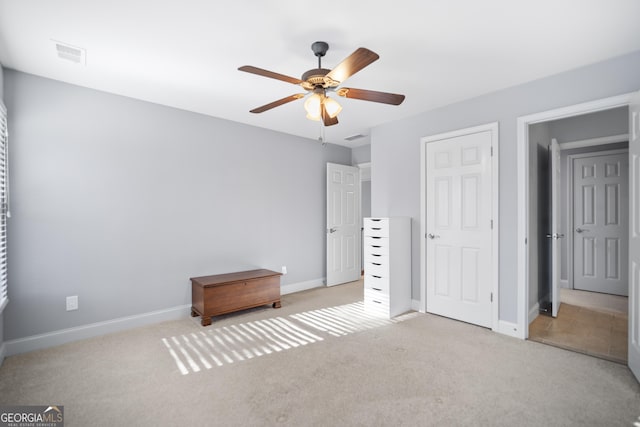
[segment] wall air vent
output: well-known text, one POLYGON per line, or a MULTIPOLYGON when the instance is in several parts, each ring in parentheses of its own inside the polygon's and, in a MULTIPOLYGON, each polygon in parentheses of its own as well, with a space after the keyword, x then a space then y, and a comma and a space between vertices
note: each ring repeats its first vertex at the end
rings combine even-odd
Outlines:
POLYGON ((351 142, 352 141, 362 138, 363 138, 367 135, 359 134, 355 134, 357 135, 348 136, 350 137, 345 137, 344 139, 351 142))
POLYGON ((52 40, 53 45, 54 44, 58 58, 73 62, 79 64, 86 65, 86 49, 81 48, 64 43, 58 41, 52 40))

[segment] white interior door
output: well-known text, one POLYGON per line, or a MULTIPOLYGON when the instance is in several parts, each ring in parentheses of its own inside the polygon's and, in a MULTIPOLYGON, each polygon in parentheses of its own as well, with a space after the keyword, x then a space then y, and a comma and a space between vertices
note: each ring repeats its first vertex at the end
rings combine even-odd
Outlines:
POLYGON ((330 163, 327 163, 327 222, 326 231, 327 235, 326 282, 327 286, 331 286, 358 280, 361 274, 361 259, 360 236, 361 232, 360 197, 360 182, 359 169, 355 167, 330 163))
POLYGON ((629 156, 627 152, 612 154, 596 153, 592 156, 573 158, 573 195, 574 283, 575 289, 619 295, 628 295, 628 168, 629 156))
POLYGON ((630 218, 629 257, 629 330, 628 365, 636 377, 640 382, 640 92, 637 92, 629 106, 630 122, 629 160, 630 164, 629 212, 630 218))
POLYGON ((550 169, 551 173, 551 198, 552 202, 551 211, 551 234, 546 237, 552 238, 551 243, 551 290, 552 316, 557 317, 559 308, 561 303, 559 290, 560 274, 560 239, 564 237, 560 229, 560 190, 561 174, 560 147, 555 137, 551 143, 550 149, 551 161, 551 165, 550 169))
POLYGON ((427 292, 426 311, 486 327, 492 327, 492 265, 493 261, 492 226, 492 164, 491 159, 492 131, 487 130, 426 143, 426 286, 427 292))

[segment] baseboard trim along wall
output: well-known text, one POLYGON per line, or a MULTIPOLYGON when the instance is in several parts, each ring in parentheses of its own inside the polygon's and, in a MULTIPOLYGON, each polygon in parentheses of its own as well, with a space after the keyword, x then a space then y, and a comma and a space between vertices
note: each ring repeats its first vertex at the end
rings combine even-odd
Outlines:
POLYGON ((498 320, 498 328, 497 332, 502 334, 521 339, 525 339, 524 331, 518 331, 518 324, 501 320, 498 320))
MULTIPOLYGON (((134 328, 166 321, 182 319, 190 316, 191 303, 167 309, 154 311, 137 315, 129 316, 46 333, 8 341, 2 344, 0 348, 0 364, 4 357, 51 347, 83 339, 95 337, 134 328)), ((324 278, 314 280, 285 285, 281 286, 281 295, 289 294, 324 286, 324 278)))
POLYGON ((191 304, 174 307, 163 310, 159 310, 137 315, 124 317, 51 332, 8 341, 5 341, 7 356, 9 356, 46 348, 84 339, 157 323, 165 321, 181 319, 190 316, 190 312, 191 304))
POLYGON ((281 288, 281 295, 285 295, 325 286, 325 278, 319 278, 321 279, 316 279, 308 281, 282 285, 281 288))
POLYGON ((420 311, 420 305, 421 301, 419 300, 413 300, 412 298, 411 303, 411 309, 418 312, 420 311))
POLYGON ((540 309, 539 303, 537 303, 529 310, 528 323, 530 324, 538 317, 540 309))

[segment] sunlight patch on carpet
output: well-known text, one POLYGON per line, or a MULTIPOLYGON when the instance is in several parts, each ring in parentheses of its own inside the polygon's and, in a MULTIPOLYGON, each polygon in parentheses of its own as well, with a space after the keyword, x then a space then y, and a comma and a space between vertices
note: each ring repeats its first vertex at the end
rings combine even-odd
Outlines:
POLYGON ((208 328, 200 331, 161 339, 164 345, 182 375, 244 361, 257 357, 292 349, 328 339, 335 338, 407 320, 420 314, 412 312, 390 319, 382 318, 365 312, 363 301, 354 303, 302 312, 283 317, 276 317, 215 328, 208 328))

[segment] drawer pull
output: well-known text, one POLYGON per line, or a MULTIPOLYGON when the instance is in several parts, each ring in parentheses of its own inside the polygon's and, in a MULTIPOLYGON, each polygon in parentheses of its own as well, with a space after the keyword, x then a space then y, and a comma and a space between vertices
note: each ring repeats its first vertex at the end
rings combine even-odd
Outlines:
POLYGON ((379 227, 372 227, 373 230, 381 230, 381 228, 379 227))
POLYGON ((371 263, 374 265, 379 266, 383 265, 380 263, 371 263))
POLYGON ((382 304, 382 302, 374 300, 371 301, 378 304, 382 304))
POLYGON ((381 239, 381 237, 375 236, 369 236, 370 238, 375 239, 381 239))
POLYGON ((371 245, 372 247, 377 248, 381 248, 381 246, 377 245, 371 245))
POLYGON ((378 257, 382 256, 383 255, 377 254, 370 254, 373 256, 378 257))
POLYGON ((379 279, 383 277, 380 276, 372 275, 372 277, 379 279))
POLYGON ((371 289, 379 292, 383 290, 380 288, 373 288, 371 289))
POLYGON ((371 221, 378 222, 382 220, 380 219, 373 219, 372 217, 371 221))

